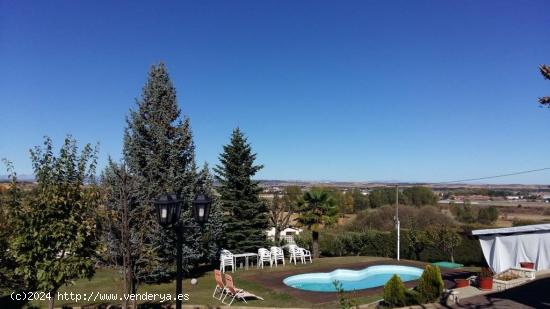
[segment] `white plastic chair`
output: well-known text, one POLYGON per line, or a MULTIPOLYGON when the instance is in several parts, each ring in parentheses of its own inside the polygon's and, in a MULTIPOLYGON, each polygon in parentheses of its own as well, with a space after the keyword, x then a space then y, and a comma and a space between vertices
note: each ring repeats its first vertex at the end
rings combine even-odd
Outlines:
POLYGON ((227 267, 231 267, 231 271, 234 272, 234 267, 235 265, 234 258, 233 254, 229 251, 224 249, 222 249, 220 257, 220 268, 223 273, 225 272, 225 268, 227 267))
POLYGON ((258 248, 258 268, 259 268, 261 264, 261 268, 265 267, 264 266, 264 262, 269 262, 271 268, 273 263, 273 262, 270 251, 264 248, 260 248, 259 250, 258 248))
POLYGON ((302 248, 298 248, 302 251, 303 261, 304 262, 309 258, 310 263, 312 263, 312 259, 311 252, 309 250, 302 248))
POLYGON ((290 255, 289 263, 290 262, 291 264, 293 260, 295 265, 296 265, 298 257, 302 263, 305 263, 304 256, 304 252, 298 246, 294 245, 289 245, 288 247, 290 255))
POLYGON ((270 249, 273 262, 277 268, 278 262, 278 260, 281 260, 284 267, 285 263, 284 252, 282 248, 273 246, 270 249))

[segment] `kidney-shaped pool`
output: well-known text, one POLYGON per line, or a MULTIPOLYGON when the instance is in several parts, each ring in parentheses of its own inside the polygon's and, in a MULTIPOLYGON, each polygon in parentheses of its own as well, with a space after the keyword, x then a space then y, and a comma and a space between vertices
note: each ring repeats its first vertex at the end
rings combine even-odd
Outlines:
POLYGON ((419 279, 422 274, 423 270, 419 268, 399 265, 378 265, 376 266, 371 266, 361 270, 337 269, 328 273, 308 273, 287 277, 282 281, 288 286, 303 290, 325 292, 336 292, 334 281, 339 281, 342 285, 343 291, 349 291, 358 290, 382 286, 395 274, 399 276, 403 282, 419 279))

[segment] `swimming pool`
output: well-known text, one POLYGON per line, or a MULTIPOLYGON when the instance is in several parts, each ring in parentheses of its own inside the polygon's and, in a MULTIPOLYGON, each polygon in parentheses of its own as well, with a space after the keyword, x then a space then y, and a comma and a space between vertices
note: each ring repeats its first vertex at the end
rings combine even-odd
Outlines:
POLYGON ((337 269, 328 273, 309 273, 291 276, 284 279, 283 282, 288 286, 302 290, 326 292, 335 292, 334 281, 336 280, 342 283, 342 288, 346 291, 350 291, 370 288, 382 286, 395 274, 399 276, 403 282, 419 279, 422 274, 423 270, 419 268, 399 265, 378 265, 376 266, 371 266, 361 270, 337 269))

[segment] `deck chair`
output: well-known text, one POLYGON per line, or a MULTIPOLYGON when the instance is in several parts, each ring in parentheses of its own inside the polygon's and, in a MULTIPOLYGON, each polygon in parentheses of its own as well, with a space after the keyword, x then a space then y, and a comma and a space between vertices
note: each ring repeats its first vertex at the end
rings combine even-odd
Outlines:
POLYGON ((221 299, 226 291, 225 286, 225 284, 223 282, 222 275, 221 271, 216 269, 214 272, 216 285, 214 291, 212 295, 212 297, 216 299, 221 300, 221 299), (215 295, 219 293, 219 297, 215 295))
POLYGON ((231 305, 235 299, 238 299, 243 301, 247 304, 246 298, 255 298, 260 300, 264 300, 263 298, 251 293, 246 291, 242 289, 239 289, 234 286, 232 276, 225 274, 225 279, 226 285, 225 287, 226 291, 225 295, 222 300, 222 303, 229 305, 227 306, 231 306, 231 305), (231 299, 228 303, 224 302, 227 297, 228 295, 231 299))

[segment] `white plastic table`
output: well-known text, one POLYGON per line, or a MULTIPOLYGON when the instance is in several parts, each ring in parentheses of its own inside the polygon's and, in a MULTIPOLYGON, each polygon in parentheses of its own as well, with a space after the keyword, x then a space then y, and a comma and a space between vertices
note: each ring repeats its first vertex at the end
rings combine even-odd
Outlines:
POLYGON ((241 253, 237 254, 233 254, 234 260, 235 265, 239 265, 236 262, 237 258, 244 257, 245 259, 245 269, 248 270, 249 268, 249 257, 256 257, 257 259, 258 254, 256 253, 241 253))

